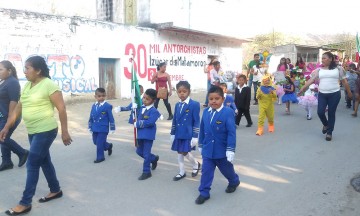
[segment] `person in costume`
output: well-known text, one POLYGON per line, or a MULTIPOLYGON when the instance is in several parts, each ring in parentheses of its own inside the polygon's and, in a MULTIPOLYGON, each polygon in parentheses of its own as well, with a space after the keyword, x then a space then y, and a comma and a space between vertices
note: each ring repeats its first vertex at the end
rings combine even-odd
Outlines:
POLYGON ((285 92, 284 96, 282 98, 282 102, 285 103, 286 103, 286 114, 290 114, 290 102, 294 103, 298 103, 297 97, 295 93, 295 86, 290 77, 285 77, 286 81, 286 82, 283 86, 283 88, 285 92))
POLYGON ((92 106, 88 123, 88 128, 92 135, 93 142, 97 148, 97 154, 96 159, 93 163, 99 163, 104 161, 105 159, 104 155, 104 151, 108 151, 109 157, 112 153, 113 144, 107 142, 107 138, 109 131, 110 126, 110 132, 113 133, 115 132, 115 123, 114 118, 112 112, 112 105, 105 101, 106 96, 106 92, 104 88, 97 88, 95 92, 95 96, 96 102, 92 106))
POLYGON ((233 96, 231 94, 227 94, 227 84, 225 83, 221 83, 220 86, 222 89, 224 93, 224 106, 231 107, 229 108, 233 109, 235 115, 239 114, 238 113, 237 107, 236 107, 233 96))
POLYGON ((302 73, 299 73, 298 79, 299 81, 299 85, 297 89, 296 88, 296 93, 298 93, 303 86, 304 86, 306 82, 306 77, 305 79, 304 73, 300 72, 302 73))
POLYGON ((190 84, 186 81, 180 81, 176 86, 178 96, 180 100, 175 106, 174 118, 173 118, 171 130, 171 143, 172 145, 171 150, 178 152, 179 173, 172 180, 177 181, 186 177, 184 166, 184 157, 186 157, 190 162, 193 168, 192 173, 192 177, 196 177, 200 169, 201 165, 194 157, 191 153, 192 149, 193 151, 198 142, 199 129, 200 123, 200 102, 195 101, 190 98, 191 88, 190 84))
POLYGON ((274 132, 274 103, 272 102, 276 101, 277 96, 275 88, 272 86, 272 82, 270 77, 269 76, 265 76, 262 78, 262 82, 260 87, 257 92, 257 98, 259 102, 259 110, 258 125, 258 129, 256 133, 256 135, 261 136, 263 133, 263 129, 265 118, 267 118, 269 126, 268 129, 269 132, 274 132))
POLYGON ((199 143, 198 147, 203 159, 202 174, 199 189, 200 194, 195 201, 196 204, 202 204, 210 198, 210 192, 212 183, 214 176, 215 168, 218 167, 220 171, 228 181, 228 185, 225 191, 227 193, 234 193, 240 184, 239 176, 235 172, 234 167, 232 163, 234 159, 236 144, 236 128, 232 109, 223 105, 224 98, 224 94, 221 88, 217 86, 210 87, 208 94, 210 107, 204 110, 200 124, 199 143))
POLYGON ((298 98, 299 104, 300 105, 304 108, 307 113, 307 120, 311 120, 312 118, 312 108, 313 106, 317 106, 318 102, 316 95, 315 97, 317 86, 316 84, 311 84, 308 89, 304 94, 304 96, 301 96, 298 98))
POLYGON ((154 107, 154 104, 157 99, 157 91, 153 89, 147 89, 144 94, 142 99, 143 105, 140 112, 138 114, 137 120, 134 124, 134 127, 137 128, 137 144, 136 153, 144 159, 143 166, 143 171, 142 175, 137 180, 144 180, 149 178, 152 176, 151 171, 157 168, 157 164, 160 156, 151 153, 152 146, 156 136, 156 121, 159 119, 160 115, 159 111, 154 107), (151 165, 151 170, 150 169, 150 163, 151 165))

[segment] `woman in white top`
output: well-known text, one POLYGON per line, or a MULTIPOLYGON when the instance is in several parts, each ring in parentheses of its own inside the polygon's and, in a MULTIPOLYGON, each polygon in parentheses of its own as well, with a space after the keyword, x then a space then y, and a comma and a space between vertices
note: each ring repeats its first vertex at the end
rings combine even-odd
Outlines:
POLYGON ((317 113, 323 125, 322 132, 324 134, 326 134, 326 140, 331 141, 332 137, 332 133, 334 128, 335 122, 335 115, 338 104, 340 100, 341 96, 339 81, 340 80, 345 88, 350 98, 353 97, 346 79, 346 76, 341 66, 337 66, 334 55, 330 52, 325 52, 322 56, 322 67, 313 71, 311 77, 301 89, 299 93, 300 94, 306 90, 316 79, 319 79, 318 109, 317 113), (328 118, 326 118, 325 111, 328 106, 328 118))

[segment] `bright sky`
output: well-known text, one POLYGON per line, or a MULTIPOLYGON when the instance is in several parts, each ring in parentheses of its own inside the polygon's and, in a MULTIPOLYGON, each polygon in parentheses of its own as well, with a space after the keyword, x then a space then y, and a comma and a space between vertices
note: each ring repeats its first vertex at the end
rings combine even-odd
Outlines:
MULTIPOLYGON (((344 0, 338 1, 312 0, 151 0, 152 22, 166 22, 173 21, 175 25, 188 28, 189 26, 189 17, 191 20, 191 28, 215 33, 241 37, 249 37, 259 34, 275 31, 287 33, 304 34, 308 33, 319 34, 355 33, 360 30, 360 15, 358 11, 360 4, 360 0, 344 0), (189 7, 191 8, 191 16, 188 15, 189 7)), ((55 12, 70 16, 76 15, 96 18, 96 0, 0 0, 0 7, 13 8, 48 13, 53 9, 52 5, 56 5, 55 12)))
POLYGON ((241 22, 242 28, 245 28, 244 35, 252 35, 257 34, 260 32, 270 32, 274 29, 276 31, 292 33, 336 34, 346 32, 355 33, 360 30, 360 15, 358 11, 360 4, 359 0, 326 1, 320 0, 278 0, 274 1, 268 0, 234 0, 234 2, 241 5, 240 16, 242 20, 246 22, 241 22))

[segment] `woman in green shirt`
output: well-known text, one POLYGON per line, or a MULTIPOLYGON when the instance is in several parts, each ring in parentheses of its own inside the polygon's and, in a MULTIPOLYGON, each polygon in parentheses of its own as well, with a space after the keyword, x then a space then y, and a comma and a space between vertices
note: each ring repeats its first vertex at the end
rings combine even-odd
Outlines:
POLYGON ((44 174, 50 189, 50 193, 38 201, 41 203, 62 197, 62 193, 56 174, 54 167, 52 163, 49 149, 57 135, 58 129, 57 122, 54 116, 54 106, 57 108, 61 125, 63 142, 66 146, 71 144, 72 140, 68 132, 67 119, 67 115, 62 93, 57 84, 50 79, 48 67, 43 57, 37 56, 33 56, 26 60, 25 67, 25 75, 28 81, 25 85, 21 95, 20 100, 12 114, 0 134, 0 141, 5 138, 9 130, 18 117, 22 115, 24 121, 28 132, 28 136, 30 144, 30 151, 27 164, 27 175, 26 184, 22 199, 17 206, 6 211, 6 215, 18 215, 26 213, 31 210, 32 197, 34 196, 39 176, 40 166, 44 174))

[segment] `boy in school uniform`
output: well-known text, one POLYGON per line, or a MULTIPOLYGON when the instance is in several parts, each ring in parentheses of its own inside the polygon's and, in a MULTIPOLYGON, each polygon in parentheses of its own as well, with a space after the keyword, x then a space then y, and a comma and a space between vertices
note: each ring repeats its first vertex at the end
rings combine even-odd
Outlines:
MULTIPOLYGON (((117 113, 125 111, 131 111, 128 122, 129 124, 133 124, 133 106, 132 101, 128 106, 124 107, 118 106, 114 108, 114 112, 117 113)), ((143 95, 144 91, 143 86, 141 85, 139 85, 140 93, 140 95, 143 95)), ((140 108, 141 107, 137 107, 137 112, 139 112, 140 108)))
POLYGON ((153 89, 147 89, 144 94, 142 99, 143 105, 140 110, 137 120, 134 124, 134 127, 137 128, 137 146, 136 153, 144 159, 143 166, 143 171, 142 175, 137 180, 144 180, 149 178, 152 176, 151 171, 152 170, 156 170, 158 159, 159 161, 159 156, 151 153, 151 149, 156 136, 156 122, 160 116, 159 111, 154 107, 154 103, 157 98, 157 91, 153 89), (150 163, 151 165, 151 170, 150 170, 150 163))
POLYGON ((233 96, 229 94, 227 94, 227 85, 226 83, 222 83, 219 85, 223 91, 224 95, 224 106, 229 107, 234 110, 235 115, 237 115, 238 111, 236 105, 235 105, 233 96))
POLYGON ((96 159, 93 163, 99 163, 105 161, 104 151, 108 151, 109 157, 112 153, 113 144, 107 142, 107 136, 109 132, 109 127, 111 133, 115 133, 115 123, 114 118, 112 112, 112 105, 105 101, 106 96, 106 92, 104 88, 98 88, 95 92, 95 98, 97 102, 93 104, 90 114, 90 117, 88 123, 88 128, 92 135, 93 142, 97 148, 97 154, 96 159))
POLYGON ((221 88, 217 86, 210 87, 208 94, 210 107, 204 110, 200 125, 199 144, 199 150, 202 155, 203 161, 201 181, 199 188, 200 194, 195 201, 196 204, 202 204, 210 198, 210 193, 212 182, 213 181, 215 168, 218 167, 220 171, 227 179, 229 183, 225 191, 227 193, 233 193, 240 184, 239 176, 235 172, 232 162, 234 159, 236 144, 236 128, 233 114, 233 110, 223 105, 224 99, 224 94, 221 88))
POLYGON ((250 114, 251 89, 246 84, 246 80, 247 80, 245 75, 241 74, 236 76, 237 81, 238 85, 235 89, 235 104, 237 108, 238 112, 235 122, 235 123, 238 127, 242 117, 242 115, 244 115, 247 121, 247 123, 246 127, 251 127, 253 123, 250 114))

